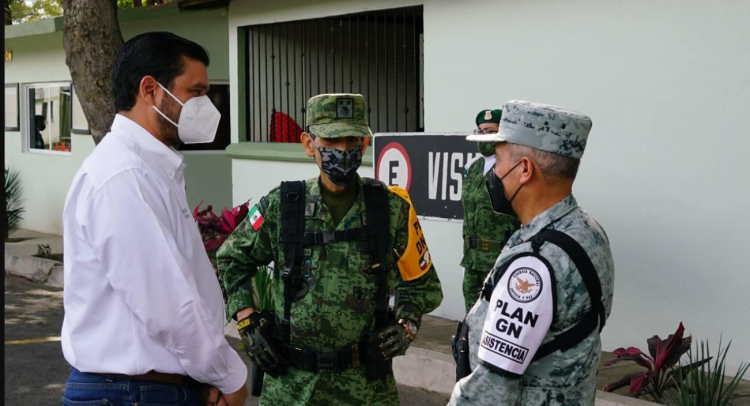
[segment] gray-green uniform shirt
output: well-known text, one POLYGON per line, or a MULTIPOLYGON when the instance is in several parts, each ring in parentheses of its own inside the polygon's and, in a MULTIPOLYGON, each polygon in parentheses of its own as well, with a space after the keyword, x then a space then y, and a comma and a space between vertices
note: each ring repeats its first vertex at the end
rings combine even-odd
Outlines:
MULTIPOLYGON (((454 388, 449 405, 517 405, 521 406, 546 405, 594 405, 596 374, 600 356, 601 343, 598 330, 574 347, 564 352, 556 352, 532 363, 520 379, 506 378, 477 363, 477 351, 489 303, 481 297, 468 314, 466 320, 470 330, 469 339, 471 374, 458 382, 454 388)), ((546 228, 562 231, 572 237, 582 246, 594 265, 601 282, 603 303, 608 317, 611 311, 614 283, 614 263, 605 231, 596 221, 577 205, 575 198, 570 195, 532 220, 513 235, 499 257, 492 272, 496 272, 517 254, 532 251, 530 239, 546 228)), ((543 343, 549 342, 558 334, 574 326, 591 306, 589 296, 580 274, 569 257, 556 245, 545 243, 538 253, 550 262, 557 282, 556 291, 556 314, 543 343)))

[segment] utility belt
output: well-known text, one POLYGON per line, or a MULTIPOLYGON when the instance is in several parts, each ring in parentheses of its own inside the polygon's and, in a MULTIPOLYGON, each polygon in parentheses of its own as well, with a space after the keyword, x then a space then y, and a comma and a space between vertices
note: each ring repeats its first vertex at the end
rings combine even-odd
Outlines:
POLYGON ((339 373, 351 368, 355 368, 365 363, 367 342, 365 341, 346 346, 330 352, 323 352, 315 350, 308 350, 285 344, 283 347, 286 360, 291 367, 311 372, 316 373, 322 370, 339 373))
POLYGON ((500 253, 502 250, 507 240, 499 241, 492 240, 482 239, 472 236, 467 236, 464 240, 464 248, 476 249, 483 252, 487 252, 500 253))

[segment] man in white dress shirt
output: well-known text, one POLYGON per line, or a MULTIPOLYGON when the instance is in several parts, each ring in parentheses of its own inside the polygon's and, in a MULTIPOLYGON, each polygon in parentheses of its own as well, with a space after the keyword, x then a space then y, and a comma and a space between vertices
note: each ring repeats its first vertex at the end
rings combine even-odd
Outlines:
POLYGON ((91 404, 134 405, 243 405, 248 393, 245 385, 248 368, 224 338, 224 305, 221 291, 185 197, 184 158, 174 149, 182 143, 212 142, 221 116, 207 96, 209 55, 200 45, 165 31, 141 34, 127 42, 118 54, 113 70, 116 116, 110 132, 85 161, 73 181, 64 208, 64 239, 65 243, 64 296, 65 317, 62 330, 62 345, 65 358, 73 366, 63 399, 63 405, 91 404))

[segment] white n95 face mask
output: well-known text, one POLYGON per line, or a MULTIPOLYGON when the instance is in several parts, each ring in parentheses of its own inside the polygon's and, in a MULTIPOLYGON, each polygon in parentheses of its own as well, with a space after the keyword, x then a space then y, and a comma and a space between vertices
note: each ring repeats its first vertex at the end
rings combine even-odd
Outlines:
POLYGON ((207 96, 193 97, 184 104, 163 86, 159 84, 160 87, 183 107, 177 124, 159 110, 156 106, 152 106, 161 116, 178 128, 178 133, 180 140, 186 144, 209 143, 215 139, 221 116, 218 110, 207 96))

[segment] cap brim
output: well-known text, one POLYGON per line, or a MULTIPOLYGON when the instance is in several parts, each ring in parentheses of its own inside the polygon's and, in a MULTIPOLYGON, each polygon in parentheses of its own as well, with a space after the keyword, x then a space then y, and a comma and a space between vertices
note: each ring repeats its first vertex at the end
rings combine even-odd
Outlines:
POLYGON ((359 124, 343 123, 331 123, 329 124, 324 124, 314 125, 309 127, 309 132, 316 137, 329 138, 358 137, 372 138, 373 134, 368 126, 359 124))
POLYGON ((507 140, 502 137, 499 133, 494 134, 473 134, 466 137, 466 141, 483 142, 507 142, 507 140))

